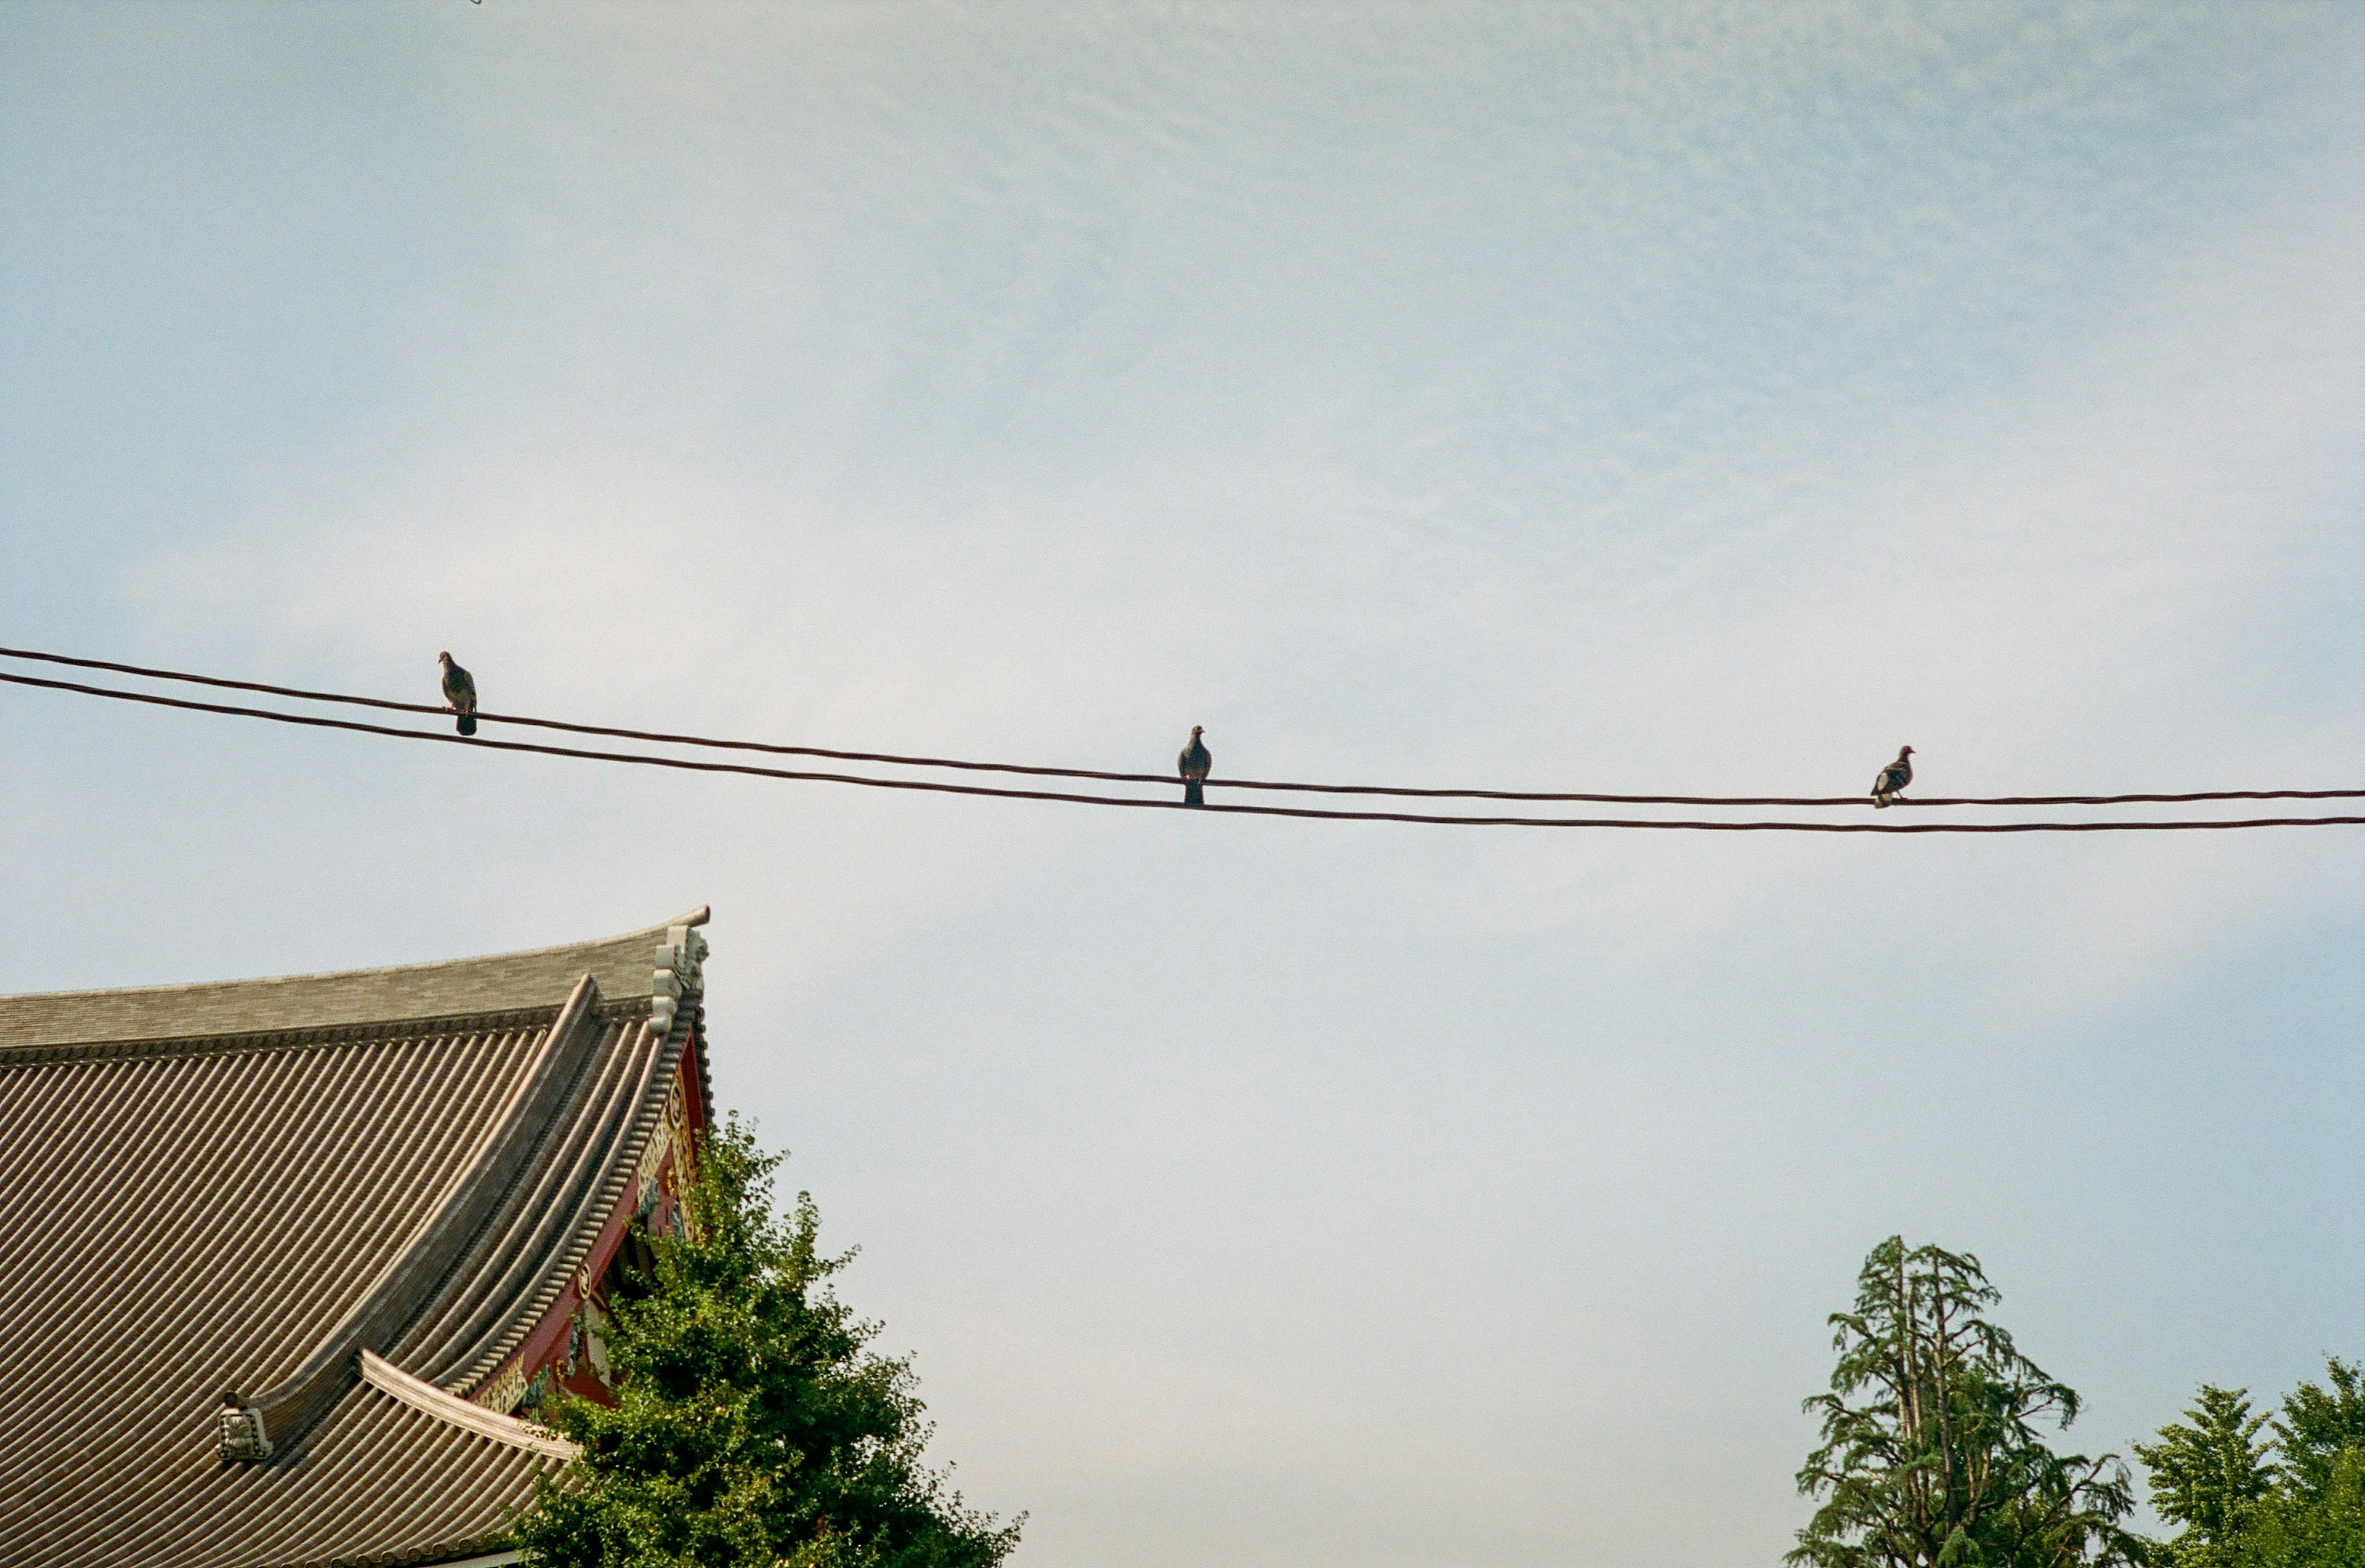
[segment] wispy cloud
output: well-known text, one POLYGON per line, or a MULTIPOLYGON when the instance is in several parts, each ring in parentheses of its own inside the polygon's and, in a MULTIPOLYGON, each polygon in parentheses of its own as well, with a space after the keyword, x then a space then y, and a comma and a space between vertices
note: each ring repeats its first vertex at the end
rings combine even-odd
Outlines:
MULTIPOLYGON (((16 206, 77 185, 114 194, 9 227, 7 522, 38 579, 5 585, 23 637, 423 697, 445 645, 476 669, 488 704, 790 740, 1155 769, 1203 722, 1223 771, 1437 783, 1851 793, 1904 741, 1945 793, 2353 781, 2365 766, 2364 393, 2356 19, 2325 8, 1599 7, 568 11, 488 6, 258 30, 255 15, 185 11, 62 55, 54 17, 1 121, 16 206), (129 81, 170 54, 174 96, 125 96, 76 137, 78 80, 129 81), (303 147, 237 105, 303 81, 303 147)), ((2191 1355, 2262 1383, 2315 1349, 2357 1281, 2310 1213, 2247 1224, 2238 1271, 2161 1195, 2324 1183, 2354 1161, 2302 1108, 2356 1095, 2349 1005, 2322 957, 2365 923, 2365 860, 2347 839, 1827 844, 1528 836, 1123 816, 666 778, 67 711, 20 724, 9 875, 46 913, 0 962, 11 989, 331 966, 552 940, 713 902, 719 1077, 783 1141, 864 1262, 851 1291, 911 1345, 975 1495, 1035 1512, 1040 1562, 1732 1562, 1779 1548, 1821 1321, 1866 1242, 1899 1224, 1990 1252, 2058 1372, 2097 1366, 2097 1446, 2171 1412, 2191 1355), (2113 1303, 2174 1287, 2247 1326, 2129 1351, 2113 1303), (1949 1181, 1933 1145, 2010 1151, 1991 1182, 1949 1181), (2151 1134, 2214 1119, 2235 1132, 2169 1168, 2151 1134), (1674 1477, 1715 1477, 1726 1515, 1670 1519, 1674 1477)))

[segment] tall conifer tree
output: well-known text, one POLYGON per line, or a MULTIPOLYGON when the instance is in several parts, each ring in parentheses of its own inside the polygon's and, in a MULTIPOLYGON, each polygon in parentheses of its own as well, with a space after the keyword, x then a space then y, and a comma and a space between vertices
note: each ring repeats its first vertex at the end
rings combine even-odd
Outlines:
POLYGON ((2127 1477, 2114 1456, 2057 1455, 2038 1426, 2067 1427, 2078 1412, 2078 1395, 2015 1350, 2011 1336, 1985 1314, 2000 1299, 1974 1258, 1891 1238, 1872 1250, 1862 1268, 1855 1309, 1831 1316, 1838 1357, 1829 1393, 1809 1398, 1805 1409, 1821 1417, 1823 1441, 1797 1475, 1800 1492, 1822 1500, 1787 1561, 1802 1568, 2093 1568, 2138 1561, 2141 1544, 2118 1525, 2132 1506, 2127 1477))

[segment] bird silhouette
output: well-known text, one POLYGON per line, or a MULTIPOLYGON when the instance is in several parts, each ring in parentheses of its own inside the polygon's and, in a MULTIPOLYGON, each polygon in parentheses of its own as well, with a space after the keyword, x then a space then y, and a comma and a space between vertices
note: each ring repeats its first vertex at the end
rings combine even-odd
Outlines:
POLYGON ((1901 747, 1898 757, 1880 772, 1870 793, 1876 808, 1884 808, 1892 803, 1900 792, 1912 781, 1912 767, 1909 760, 1914 749, 1910 745, 1901 747))
POLYGON ((442 691, 448 704, 457 716, 457 732, 463 735, 473 735, 476 729, 476 712, 477 702, 476 685, 470 673, 454 662, 447 650, 438 655, 442 669, 442 691))
POLYGON ((1201 738, 1205 727, 1194 725, 1190 743, 1178 756, 1178 770, 1185 782, 1184 805, 1204 806, 1203 784, 1212 769, 1212 756, 1201 738))

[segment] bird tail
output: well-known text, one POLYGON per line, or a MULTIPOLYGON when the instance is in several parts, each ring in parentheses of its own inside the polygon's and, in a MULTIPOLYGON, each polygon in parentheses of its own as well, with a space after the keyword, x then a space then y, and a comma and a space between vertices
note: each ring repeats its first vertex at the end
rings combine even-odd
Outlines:
POLYGON ((473 713, 463 713, 458 716, 457 722, 458 733, 462 735, 466 736, 475 734, 476 731, 476 719, 473 713))
POLYGON ((1203 783, 1197 779, 1188 779, 1185 784, 1184 805, 1189 806, 1204 806, 1203 783))
POLYGON ((1873 797, 1873 803, 1877 810, 1887 807, 1890 802, 1889 797, 1883 793, 1876 793, 1873 797))

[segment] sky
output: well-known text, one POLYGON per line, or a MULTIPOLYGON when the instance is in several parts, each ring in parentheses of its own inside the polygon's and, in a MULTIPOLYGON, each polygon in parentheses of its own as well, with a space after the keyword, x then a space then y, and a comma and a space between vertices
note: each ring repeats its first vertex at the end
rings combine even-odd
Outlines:
MULTIPOLYGON (((0 643, 427 701, 448 647, 495 710, 828 746, 1157 772, 1201 723, 1221 776, 1668 793, 1857 794, 1902 743, 1944 795, 2359 786, 2365 755, 2365 8, 2325 5, 837 6, 14 4, 0 20, 0 643)), ((713 1077, 858 1257, 841 1291, 913 1364, 968 1499, 1027 1519, 1024 1568, 1739 1568, 1777 1559, 1810 1509, 1792 1486, 1862 1256, 1892 1232, 1979 1256, 2023 1349, 2087 1398, 2068 1446, 2124 1452, 2214 1381, 2272 1398, 2365 1341, 2365 830, 1953 838, 1513 832, 1125 812, 678 775, 209 719, 0 689, 0 992, 161 983, 425 961, 603 936, 708 904, 713 1077)))

